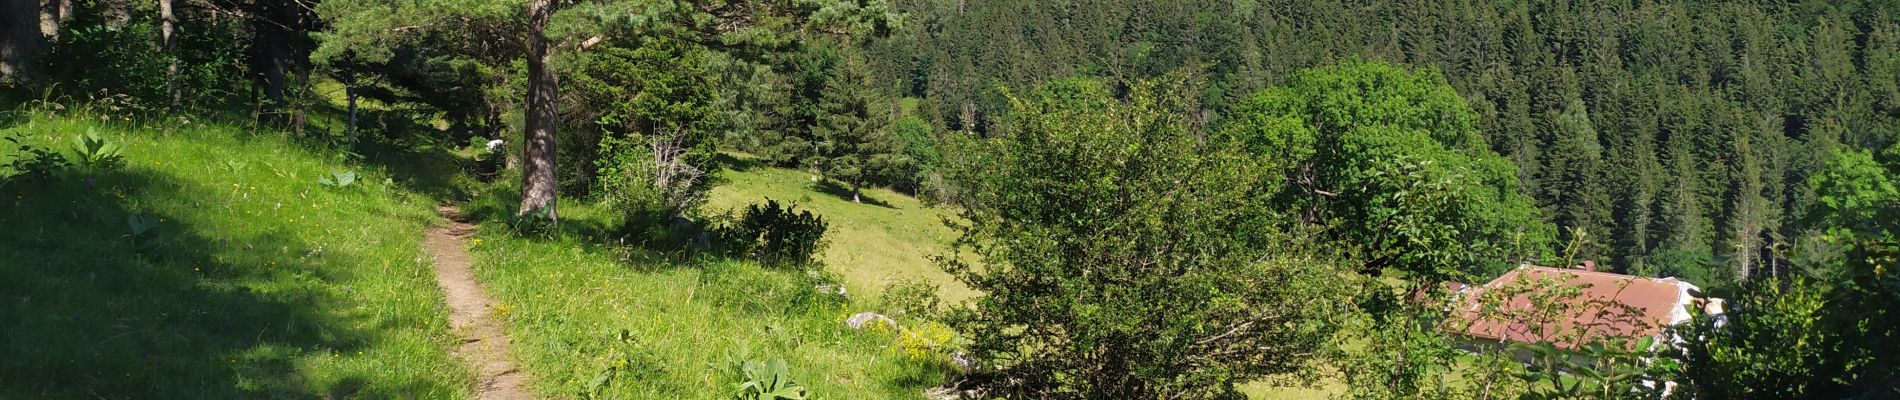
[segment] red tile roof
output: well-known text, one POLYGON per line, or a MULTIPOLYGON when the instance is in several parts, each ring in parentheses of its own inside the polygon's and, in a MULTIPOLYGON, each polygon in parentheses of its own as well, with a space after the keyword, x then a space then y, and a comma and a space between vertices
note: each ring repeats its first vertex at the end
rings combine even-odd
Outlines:
POLYGON ((1524 266, 1507 273, 1463 296, 1464 308, 1460 319, 1454 319, 1453 329, 1471 337, 1514 342, 1550 342, 1564 348, 1574 348, 1579 344, 1614 338, 1635 339, 1657 335, 1676 320, 1681 308, 1688 300, 1685 288, 1694 287, 1671 278, 1657 279, 1575 269, 1524 266), (1532 310, 1533 297, 1546 297, 1552 302, 1565 305, 1555 310, 1532 310), (1559 292, 1575 288, 1574 296, 1559 292))

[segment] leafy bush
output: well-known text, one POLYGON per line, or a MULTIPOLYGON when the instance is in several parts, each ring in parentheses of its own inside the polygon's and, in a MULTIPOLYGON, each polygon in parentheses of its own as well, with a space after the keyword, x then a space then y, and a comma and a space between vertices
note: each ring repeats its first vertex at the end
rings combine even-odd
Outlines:
POLYGON ((973 309, 954 311, 946 320, 971 338, 970 352, 982 370, 995 372, 982 381, 997 395, 1012 398, 1233 398, 1235 383, 1300 370, 1323 345, 1326 333, 1308 324, 1338 306, 1337 267, 1299 239, 1274 228, 1280 218, 1262 205, 1254 190, 1280 180, 1250 171, 1250 159, 1236 149, 1213 146, 1199 129, 1189 84, 1137 82, 1124 100, 1099 81, 1064 80, 1050 83, 1026 97, 1013 98, 1016 113, 1004 122, 1007 133, 958 152, 949 172, 966 187, 965 221, 959 243, 979 260, 943 257, 945 269, 981 293, 973 309))
POLYGON ((327 173, 318 177, 318 183, 325 186, 341 188, 353 185, 357 180, 357 176, 355 170, 344 170, 333 168, 327 173))
POLYGON ((19 138, 5 136, 4 140, 14 143, 16 147, 15 156, 4 164, 0 164, 6 168, 0 171, 0 186, 4 186, 9 183, 19 181, 43 181, 51 179, 54 174, 70 165, 68 159, 49 149, 24 143, 19 138))
POLYGON ((902 317, 911 317, 927 319, 938 318, 941 307, 941 300, 938 294, 940 286, 925 279, 917 278, 906 278, 894 282, 886 287, 882 294, 883 307, 886 312, 902 317))
POLYGON ((734 398, 741 400, 802 400, 808 397, 806 389, 794 380, 784 359, 775 357, 763 362, 748 360, 741 362, 739 366, 742 380, 737 386, 734 398))
POLYGON ((115 168, 123 163, 122 146, 110 140, 99 135, 94 129, 88 128, 87 133, 73 137, 72 142, 77 164, 90 170, 96 170, 115 168))
POLYGON ((1689 348, 1690 380, 1701 395, 1716 398, 1753 399, 1783 399, 1804 397, 1817 388, 1809 382, 1819 381, 1839 371, 1825 371, 1826 360, 1840 358, 1847 343, 1837 332, 1822 326, 1825 320, 1822 314, 1828 303, 1817 285, 1802 279, 1784 283, 1770 279, 1748 285, 1733 302, 1718 329, 1716 317, 1702 316, 1692 326, 1693 337, 1698 338, 1689 348))
POLYGON ((720 234, 723 243, 729 251, 768 266, 785 267, 795 267, 816 264, 816 256, 825 248, 824 236, 829 224, 821 217, 808 210, 797 210, 793 205, 782 205, 774 200, 768 199, 764 204, 751 204, 731 226, 725 227, 720 234))
POLYGON ((688 163, 688 149, 675 137, 656 136, 625 139, 610 137, 600 140, 600 151, 603 157, 594 163, 599 169, 601 203, 619 214, 624 233, 649 240, 649 244, 679 245, 692 238, 696 246, 701 229, 687 217, 705 202, 710 187, 705 171, 688 163))
POLYGON ((896 342, 893 348, 895 352, 909 360, 930 363, 952 363, 951 356, 961 345, 961 338, 955 330, 944 324, 932 321, 908 324, 898 329, 896 333, 896 342))

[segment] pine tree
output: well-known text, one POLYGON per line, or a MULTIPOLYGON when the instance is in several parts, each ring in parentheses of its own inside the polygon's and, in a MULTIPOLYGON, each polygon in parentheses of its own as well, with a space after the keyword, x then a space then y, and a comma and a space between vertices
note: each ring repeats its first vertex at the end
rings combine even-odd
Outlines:
POLYGON ((827 80, 819 104, 820 113, 812 129, 815 145, 810 163, 826 178, 842 180, 850 186, 852 201, 861 203, 861 189, 870 178, 891 167, 897 155, 889 134, 890 119, 887 107, 879 102, 861 60, 846 60, 839 65, 834 76, 827 80))
POLYGON ((1559 240, 1566 243, 1578 239, 1578 234, 1587 235, 1588 243, 1578 255, 1586 260, 1608 255, 1600 237, 1607 237, 1609 233, 1611 204, 1608 193, 1609 187, 1604 177, 1603 147, 1583 101, 1573 98, 1554 119, 1556 124, 1553 144, 1547 154, 1542 186, 1545 208, 1552 221, 1559 226, 1559 240))

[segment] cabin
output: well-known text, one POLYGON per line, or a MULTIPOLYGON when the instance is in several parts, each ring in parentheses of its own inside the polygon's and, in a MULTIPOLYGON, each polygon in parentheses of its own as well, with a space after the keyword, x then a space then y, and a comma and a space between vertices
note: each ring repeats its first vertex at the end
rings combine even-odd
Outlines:
POLYGON ((1504 343, 1527 343, 1548 342, 1565 349, 1574 349, 1586 343, 1625 338, 1631 344, 1650 337, 1656 345, 1683 343, 1667 329, 1692 319, 1690 309, 1701 309, 1713 316, 1721 314, 1721 300, 1704 298, 1696 285, 1673 278, 1650 278, 1596 271, 1592 262, 1574 269, 1523 265, 1481 286, 1460 288, 1454 301, 1453 322, 1446 327, 1466 339, 1467 348, 1504 343), (1555 305, 1556 310, 1537 310, 1532 307, 1539 304, 1555 305))

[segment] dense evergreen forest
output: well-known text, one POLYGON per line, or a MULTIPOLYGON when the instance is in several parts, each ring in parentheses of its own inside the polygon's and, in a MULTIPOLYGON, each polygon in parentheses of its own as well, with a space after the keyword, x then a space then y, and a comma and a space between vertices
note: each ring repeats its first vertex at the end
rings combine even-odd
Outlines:
POLYGON ((1277 388, 1317 388, 1336 398, 1555 398, 1872 399, 1900 397, 1900 70, 1900 1, 868 0, 0 0, 0 243, 0 327, 0 356, 0 397, 486 397, 488 382, 452 361, 444 300, 408 298, 430 270, 390 272, 417 251, 374 235, 421 236, 438 201, 445 216, 471 225, 446 240, 504 302, 477 302, 517 341, 538 395, 586 398, 805 398, 808 389, 848 398, 1270 398, 1277 388), (1688 282, 1664 325, 1562 278, 1466 290, 1531 266, 1600 269, 1633 282, 1688 282), (935 282, 840 276, 826 250, 897 252, 930 266, 935 282), (149 287, 130 295, 73 291, 100 278, 69 272, 85 265, 178 269, 149 287), (86 313, 193 315, 116 336, 86 313), (311 218, 248 202, 256 195, 357 204, 311 218), (1624 316, 1647 335, 1612 334, 1563 318, 1583 314, 1624 316), (266 313, 305 306, 387 310, 401 321, 360 322, 326 311, 266 313), (1476 341, 1464 333, 1490 322, 1536 332, 1537 339, 1476 341), (227 311, 255 319, 251 340, 211 328, 208 316, 227 311), (324 246, 298 239, 371 241, 333 246, 365 266, 323 264, 324 246), (403 342, 337 345, 344 324, 403 342), (168 386, 149 370, 168 368, 211 383, 168 386), (52 344, 69 334, 114 346, 103 350, 52 344), (420 371, 372 379, 356 376, 379 368, 420 371), (220 304, 253 298, 291 298, 264 306, 220 304), (370 282, 371 263, 400 280, 370 282), (389 353, 337 362, 362 347, 389 353), (278 273, 279 262, 328 272, 278 273), (218 353, 229 342, 264 350, 218 353), (102 243, 102 251, 46 244, 102 243), (681 340, 681 331, 722 339, 681 340))
POLYGON ((1600 2, 1476 1, 1404 2, 1260 1, 965 1, 899 2, 914 21, 907 33, 864 48, 887 94, 925 99, 925 119, 941 130, 989 133, 997 116, 1007 112, 1006 91, 1056 77, 1082 75, 1140 79, 1187 68, 1206 85, 1198 94, 1210 123, 1217 124, 1251 93, 1285 82, 1300 69, 1359 59, 1429 68, 1444 76, 1477 114, 1478 129, 1491 148, 1517 165, 1521 192, 1533 197, 1563 242, 1587 234, 1590 242, 1580 253, 1624 271, 1691 277, 1696 282, 1789 274, 1793 257, 1821 257, 1800 250, 1816 246, 1802 215, 1817 199, 1805 183, 1839 149, 1885 149, 1900 131, 1900 8, 1891 2, 1743 2, 1657 1, 1600 2))

